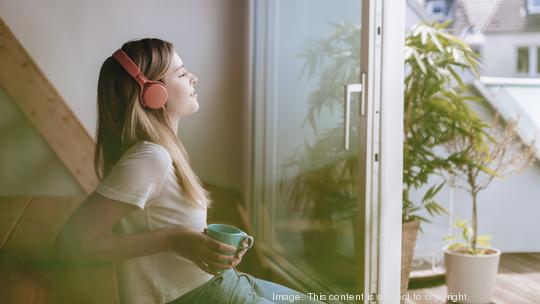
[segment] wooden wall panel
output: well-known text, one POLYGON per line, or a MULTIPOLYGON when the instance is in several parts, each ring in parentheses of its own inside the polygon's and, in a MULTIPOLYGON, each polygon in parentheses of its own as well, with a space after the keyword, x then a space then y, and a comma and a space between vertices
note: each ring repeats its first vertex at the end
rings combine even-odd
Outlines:
POLYGON ((94 189, 98 182, 93 167, 93 157, 95 142, 68 106, 54 86, 50 83, 0 17, 0 85, 26 116, 60 159, 85 191, 89 193, 94 189))

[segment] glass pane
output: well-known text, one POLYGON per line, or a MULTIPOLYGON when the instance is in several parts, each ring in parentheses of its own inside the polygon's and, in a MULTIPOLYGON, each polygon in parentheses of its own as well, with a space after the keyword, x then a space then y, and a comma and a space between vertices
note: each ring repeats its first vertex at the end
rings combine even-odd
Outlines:
POLYGON ((529 69, 528 70, 529 64, 529 60, 528 55, 529 57, 529 52, 528 47, 520 47, 518 48, 517 57, 517 72, 520 73, 528 73, 529 69))
POLYGON ((273 195, 273 218, 272 222, 273 246, 294 265, 324 281, 326 285, 354 291, 356 273, 353 232, 356 210, 358 158, 357 151, 357 124, 359 93, 351 94, 350 148, 347 152, 343 147, 344 123, 344 84, 360 83, 360 34, 361 0, 326 1, 296 1, 279 1, 277 45, 277 85, 275 89, 277 108, 275 120, 275 191, 273 195))

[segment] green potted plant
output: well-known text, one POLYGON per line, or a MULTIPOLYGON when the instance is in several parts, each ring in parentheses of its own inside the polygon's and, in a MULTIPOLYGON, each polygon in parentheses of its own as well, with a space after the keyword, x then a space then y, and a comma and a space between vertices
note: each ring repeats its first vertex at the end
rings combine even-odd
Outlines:
POLYGON ((478 200, 480 192, 487 188, 495 178, 502 178, 512 173, 520 172, 530 166, 536 160, 536 152, 534 140, 530 143, 524 143, 519 137, 516 131, 517 120, 511 120, 504 124, 501 119, 499 114, 495 113, 492 124, 488 129, 488 134, 472 134, 467 137, 461 137, 446 146, 447 151, 461 155, 461 160, 458 166, 452 168, 452 173, 449 177, 449 182, 452 186, 466 191, 471 196, 472 216, 472 222, 470 226, 465 220, 456 221, 455 226, 461 230, 460 236, 453 235, 445 238, 454 242, 443 248, 446 272, 446 282, 449 295, 466 295, 465 303, 490 303, 493 295, 500 258, 500 249, 490 247, 490 236, 478 235, 478 200))
POLYGON ((484 132, 484 123, 469 106, 469 102, 477 100, 459 75, 458 70, 469 70, 477 75, 478 55, 465 43, 445 30, 447 23, 425 23, 415 26, 405 37, 405 60, 406 66, 404 114, 404 145, 402 235, 402 292, 407 289, 408 281, 417 233, 420 228, 420 222, 431 222, 418 212, 425 210, 432 216, 448 212, 434 199, 446 182, 433 182, 433 178, 450 169, 461 161, 458 153, 445 153, 441 151, 445 144, 474 132, 480 134, 484 132), (411 199, 411 194, 425 188, 421 201, 416 202, 411 199))

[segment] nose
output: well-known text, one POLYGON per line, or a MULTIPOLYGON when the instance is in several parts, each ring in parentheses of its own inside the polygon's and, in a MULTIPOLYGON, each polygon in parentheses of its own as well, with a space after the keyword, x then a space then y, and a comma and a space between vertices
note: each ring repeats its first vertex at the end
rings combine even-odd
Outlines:
POLYGON ((192 85, 196 84, 198 81, 198 80, 197 76, 193 75, 192 81, 192 85))

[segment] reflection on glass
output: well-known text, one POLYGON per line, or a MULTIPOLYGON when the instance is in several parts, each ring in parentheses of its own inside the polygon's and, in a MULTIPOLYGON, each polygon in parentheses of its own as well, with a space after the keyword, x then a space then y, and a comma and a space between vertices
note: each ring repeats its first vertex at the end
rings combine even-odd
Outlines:
POLYGON ((274 208, 275 246, 289 261, 328 284, 351 292, 355 289, 356 265, 354 247, 354 231, 357 201, 358 155, 357 138, 358 94, 351 94, 350 150, 345 151, 343 147, 344 121, 343 111, 344 85, 360 82, 360 25, 361 1, 341 1, 339 5, 332 5, 329 0, 294 8, 288 6, 302 6, 305 1, 282 1, 280 11, 280 24, 287 24, 286 28, 280 29, 279 58, 279 84, 276 146, 278 187, 276 188, 274 208))

